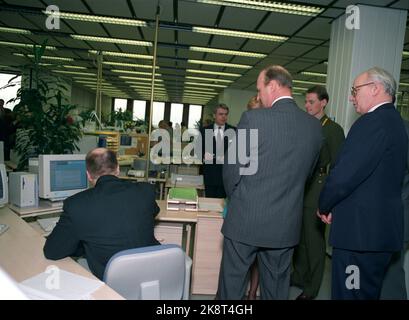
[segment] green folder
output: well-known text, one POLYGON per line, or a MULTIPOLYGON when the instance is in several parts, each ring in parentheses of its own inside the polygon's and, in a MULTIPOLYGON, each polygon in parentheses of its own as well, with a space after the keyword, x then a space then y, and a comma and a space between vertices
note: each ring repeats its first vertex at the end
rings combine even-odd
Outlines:
POLYGON ((198 195, 197 194, 197 190, 194 188, 181 188, 177 187, 175 188, 170 188, 168 198, 169 200, 182 201, 191 201, 196 202, 197 200, 198 195))

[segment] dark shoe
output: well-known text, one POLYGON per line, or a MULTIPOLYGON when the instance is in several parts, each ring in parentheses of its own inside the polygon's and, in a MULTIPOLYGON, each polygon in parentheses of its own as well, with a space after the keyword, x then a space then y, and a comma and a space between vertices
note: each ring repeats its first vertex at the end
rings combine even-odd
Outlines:
POLYGON ((303 293, 305 292, 303 292, 294 300, 313 300, 313 298, 308 296, 303 293))

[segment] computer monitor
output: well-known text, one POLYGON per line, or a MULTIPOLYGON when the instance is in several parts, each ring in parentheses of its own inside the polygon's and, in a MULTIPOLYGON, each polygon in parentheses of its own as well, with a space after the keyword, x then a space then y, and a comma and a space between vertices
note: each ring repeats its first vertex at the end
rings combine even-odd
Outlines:
POLYGON ((39 162, 38 172, 39 176, 39 197, 53 201, 61 201, 68 197, 88 188, 86 171, 85 154, 69 154, 67 155, 39 155, 39 162))
POLYGON ((8 189, 7 176, 6 169, 4 164, 0 164, 0 207, 2 207, 8 203, 8 189))
POLYGON ((2 141, 0 141, 0 163, 4 163, 4 142, 2 141))

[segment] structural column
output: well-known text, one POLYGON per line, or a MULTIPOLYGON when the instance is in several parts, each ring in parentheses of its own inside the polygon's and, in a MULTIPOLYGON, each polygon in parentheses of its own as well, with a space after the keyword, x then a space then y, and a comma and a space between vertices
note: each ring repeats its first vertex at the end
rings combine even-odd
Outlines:
POLYGON ((330 103, 327 111, 330 116, 343 127, 346 135, 354 122, 359 116, 349 101, 350 89, 356 76, 369 68, 377 66, 389 71, 399 84, 403 46, 407 16, 407 10, 402 10, 358 5, 349 8, 345 14, 334 21, 332 25, 327 76, 327 87, 330 97, 330 103))

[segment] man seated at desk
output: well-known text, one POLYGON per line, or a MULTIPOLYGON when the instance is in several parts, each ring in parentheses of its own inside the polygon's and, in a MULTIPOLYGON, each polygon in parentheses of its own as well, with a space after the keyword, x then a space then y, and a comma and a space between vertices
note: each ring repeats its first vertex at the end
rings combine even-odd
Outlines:
POLYGON ((85 255, 90 269, 95 276, 102 280, 106 264, 113 255, 122 250, 159 244, 154 235, 154 220, 160 209, 156 204, 154 186, 147 183, 134 183, 118 179, 119 168, 115 152, 102 148, 98 148, 89 152, 86 157, 87 178, 94 187, 70 197, 64 201, 63 212, 58 223, 47 239, 44 248, 44 254, 47 259, 57 260, 70 256, 76 256, 85 255))

